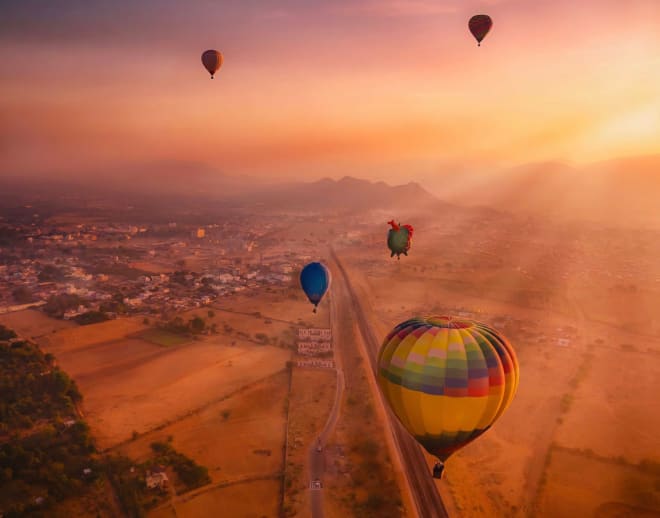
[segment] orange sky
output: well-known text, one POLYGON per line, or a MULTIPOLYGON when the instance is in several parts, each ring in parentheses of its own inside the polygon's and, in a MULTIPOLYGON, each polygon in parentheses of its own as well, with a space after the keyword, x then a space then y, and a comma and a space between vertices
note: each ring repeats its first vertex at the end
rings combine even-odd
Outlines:
POLYGON ((303 178, 349 174, 400 180, 450 166, 489 168, 540 160, 596 161, 624 155, 660 153, 660 1, 656 0, 510 0, 469 1, 457 0, 352 0, 320 1, 284 0, 270 9, 265 1, 181 3, 173 0, 111 3, 77 0, 56 2, 25 0, 9 7, 0 24, 0 174, 61 174, 172 160, 200 161, 227 173, 303 178), (467 18, 485 11, 495 20, 493 29, 479 49, 467 31, 467 18), (209 79, 200 62, 199 53, 210 46, 223 51, 226 63, 214 81, 209 79))

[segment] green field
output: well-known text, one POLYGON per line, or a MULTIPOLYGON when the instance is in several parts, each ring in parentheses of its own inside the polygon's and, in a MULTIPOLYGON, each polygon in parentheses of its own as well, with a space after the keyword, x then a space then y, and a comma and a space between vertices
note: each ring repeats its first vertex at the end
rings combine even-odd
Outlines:
POLYGON ((172 346, 181 345, 190 341, 189 337, 176 334, 157 328, 152 328, 140 333, 138 337, 142 339, 161 346, 172 346))

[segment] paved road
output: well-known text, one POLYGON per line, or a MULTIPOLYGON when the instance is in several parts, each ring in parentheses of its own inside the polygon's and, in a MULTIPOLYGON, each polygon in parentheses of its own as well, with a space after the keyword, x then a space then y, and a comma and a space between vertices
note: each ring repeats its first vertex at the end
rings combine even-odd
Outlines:
MULTIPOLYGON (((329 296, 331 326, 333 330, 333 342, 334 358, 337 366, 336 371, 337 378, 335 399, 329 416, 324 427, 317 440, 310 447, 309 452, 310 482, 317 480, 322 483, 325 466, 325 446, 330 435, 333 431, 339 416, 339 412, 342 398, 345 386, 344 376, 341 366, 340 356, 337 352, 337 341, 340 335, 337 328, 338 324, 336 317, 336 301, 334 297, 329 296), (317 451, 320 445, 322 451, 317 451)), ((311 514, 312 518, 323 518, 323 513, 322 500, 323 492, 323 488, 315 489, 310 488, 311 494, 311 514)))
MULTIPOLYGON (((398 422, 394 416, 390 414, 390 425, 410 482, 411 490, 419 516, 425 518, 448 518, 448 513, 438 493, 428 465, 419 445, 398 422)), ((369 323, 359 299, 351 285, 347 272, 335 252, 331 249, 331 255, 341 275, 335 282, 342 282, 350 297, 353 312, 358 322, 359 329, 368 352, 372 372, 376 372, 376 359, 380 343, 369 323)))

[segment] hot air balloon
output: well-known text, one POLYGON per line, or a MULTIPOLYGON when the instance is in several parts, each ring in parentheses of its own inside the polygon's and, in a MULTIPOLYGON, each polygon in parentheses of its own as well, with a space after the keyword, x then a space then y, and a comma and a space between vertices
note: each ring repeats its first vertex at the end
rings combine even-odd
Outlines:
POLYGON ((387 223, 392 227, 388 232, 387 245, 391 252, 391 258, 396 254, 400 261, 400 254, 408 255, 407 253, 411 246, 412 237, 414 231, 412 225, 399 225, 392 220, 387 223))
POLYGON ((480 14, 471 17, 469 21, 469 29, 472 34, 478 42, 478 47, 488 33, 492 27, 492 19, 488 15, 480 14))
POLYGON ((310 301, 315 306, 313 312, 316 313, 317 307, 330 285, 331 278, 330 273, 327 267, 321 263, 317 262, 313 262, 306 265, 302 270, 300 276, 300 280, 301 286, 310 301))
POLYGON ((428 452, 439 459, 434 469, 433 477, 440 478, 446 461, 453 453, 478 437, 491 427, 513 400, 519 381, 519 368, 514 349, 500 333, 487 325, 471 320, 442 316, 425 318, 417 317, 401 322, 387 335, 378 354, 377 367, 377 380, 383 394, 393 412, 404 427, 428 452))
POLYGON ((215 50, 207 50, 203 52, 201 59, 203 64, 203 65, 211 75, 212 80, 214 78, 214 74, 220 69, 222 65, 224 60, 223 55, 219 51, 215 50))

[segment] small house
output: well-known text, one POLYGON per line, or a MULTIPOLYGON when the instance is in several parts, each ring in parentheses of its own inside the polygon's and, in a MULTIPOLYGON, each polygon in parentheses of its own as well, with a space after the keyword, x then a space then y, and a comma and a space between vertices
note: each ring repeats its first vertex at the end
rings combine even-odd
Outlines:
POLYGON ((162 491, 167 489, 169 480, 165 471, 164 467, 160 466, 156 466, 146 473, 146 484, 148 489, 158 489, 162 491))

